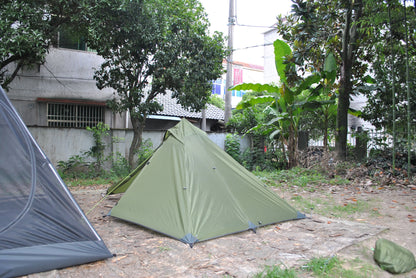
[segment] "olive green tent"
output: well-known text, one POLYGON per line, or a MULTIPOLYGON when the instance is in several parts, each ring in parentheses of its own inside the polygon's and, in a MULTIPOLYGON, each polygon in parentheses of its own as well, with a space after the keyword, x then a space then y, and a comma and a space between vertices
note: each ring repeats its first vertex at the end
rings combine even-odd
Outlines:
POLYGON ((117 204, 110 210, 110 215, 151 229, 179 240, 192 246, 197 242, 247 230, 254 230, 258 227, 284 221, 304 218, 305 216, 297 211, 273 192, 264 184, 209 139, 205 132, 194 126, 188 121, 183 119, 174 127, 167 131, 163 142, 150 159, 141 165, 120 183, 108 189, 108 193, 125 192, 117 204))

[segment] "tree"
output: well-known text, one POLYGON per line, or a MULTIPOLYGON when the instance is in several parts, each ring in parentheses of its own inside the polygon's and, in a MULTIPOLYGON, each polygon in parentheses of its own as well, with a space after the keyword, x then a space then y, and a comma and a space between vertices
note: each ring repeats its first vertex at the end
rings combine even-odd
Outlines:
POLYGON ((310 135, 319 138, 323 138, 323 142, 324 150, 327 151, 328 147, 329 130, 335 130, 336 117, 337 113, 337 107, 335 99, 335 93, 336 89, 335 85, 336 73, 336 66, 335 58, 332 52, 328 54, 323 67, 322 78, 320 82, 320 87, 321 91, 315 100, 322 104, 321 105, 312 109, 308 109, 301 119, 301 125, 304 130, 308 130, 310 135), (318 135, 312 133, 316 133, 318 131, 318 135))
POLYGON ((372 36, 364 32, 367 24, 371 21, 364 21, 372 14, 377 14, 377 9, 382 9, 381 5, 370 0, 344 0, 328 1, 306 0, 294 0, 293 15, 285 18, 280 17, 278 21, 278 33, 293 45, 294 51, 294 60, 297 65, 305 65, 300 68, 305 73, 312 70, 320 70, 323 65, 323 54, 330 50, 334 53, 340 66, 338 74, 339 78, 338 106, 337 113, 336 150, 338 158, 342 160, 346 160, 347 134, 347 120, 350 98, 362 84, 361 80, 368 70, 368 61, 371 61, 372 52, 368 50, 372 36))
POLYGON ((83 17, 88 11, 88 4, 83 0, 76 0, 72 1, 62 0, 2 0, 0 4, 0 31, 1 35, 0 60, 0 85, 6 89, 16 76, 19 70, 24 66, 30 66, 37 63, 39 64, 43 63, 49 47, 56 37, 58 32, 58 28, 64 25, 70 28, 76 28, 80 29, 84 26, 82 22, 83 17))
MULTIPOLYGON (((377 128, 392 133, 394 121, 398 137, 404 138, 407 130, 407 101, 405 92, 407 88, 406 79, 406 46, 401 42, 405 42, 404 8, 401 1, 397 0, 390 0, 385 10, 379 14, 378 19, 372 26, 371 31, 376 34, 377 39, 373 44, 374 57, 372 65, 375 86, 362 92, 366 95, 368 101, 366 106, 363 110, 362 117, 377 128), (395 119, 393 119, 393 108, 395 111, 395 119)), ((415 57, 416 53, 416 33, 410 27, 408 48, 410 57, 415 57)), ((416 88, 416 61, 413 59, 409 59, 411 88, 416 88)), ((407 8, 407 21, 408 26, 415 26, 416 22, 416 17, 415 8, 411 6, 407 8)), ((411 118, 414 119, 416 115, 416 95, 411 93, 411 109, 412 113, 411 118)))
POLYGON ((225 106, 225 103, 223 99, 217 95, 213 95, 215 94, 211 95, 208 101, 208 103, 209 103, 223 110, 224 110, 225 106))
POLYGON ((232 88, 234 90, 249 90, 257 92, 267 92, 268 95, 252 98, 245 102, 240 103, 236 109, 243 109, 261 103, 271 103, 266 109, 274 116, 266 125, 270 127, 268 131, 270 138, 278 138, 283 142, 282 146, 287 145, 288 161, 288 167, 291 168, 297 166, 297 152, 298 132, 300 119, 304 112, 315 109, 325 104, 333 103, 333 100, 327 100, 321 101, 317 99, 323 93, 327 93, 327 84, 333 84, 336 74, 336 63, 333 55, 329 54, 325 60, 322 72, 314 72, 306 78, 301 78, 297 76, 297 70, 293 60, 292 52, 289 46, 281 40, 274 41, 274 48, 276 69, 280 79, 280 86, 276 86, 272 84, 256 84, 246 83, 238 85, 232 88), (324 82, 319 81, 324 80, 324 82))
POLYGON ((208 32, 208 23, 206 15, 200 3, 196 0, 134 0, 128 1, 120 0, 114 1, 100 0, 94 9, 91 18, 89 44, 106 60, 95 73, 98 88, 110 87, 115 90, 114 97, 109 103, 110 107, 116 112, 128 111, 132 123, 134 136, 129 151, 129 165, 134 166, 134 156, 142 141, 142 134, 147 116, 163 109, 157 101, 156 96, 171 91, 173 97, 183 106, 195 111, 201 110, 205 105, 211 93, 211 81, 220 77, 223 71, 222 66, 222 61, 226 54, 223 36, 217 32, 211 37, 208 32))

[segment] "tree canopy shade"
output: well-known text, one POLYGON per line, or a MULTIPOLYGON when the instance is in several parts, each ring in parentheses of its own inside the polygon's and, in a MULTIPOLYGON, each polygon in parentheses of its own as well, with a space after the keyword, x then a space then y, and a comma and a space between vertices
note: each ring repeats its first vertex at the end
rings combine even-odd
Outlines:
POLYGON ((81 20, 88 10, 88 5, 85 4, 86 0, 76 0, 72 1, 62 0, 2 0, 0 3, 0 32, 1 36, 0 40, 1 44, 0 49, 0 84, 5 90, 23 66, 32 65, 38 63, 42 63, 50 45, 56 37, 57 33, 59 27, 64 25, 71 26, 82 27, 81 20))
POLYGON ((134 166, 134 155, 142 141, 142 133, 147 116, 163 109, 155 98, 159 94, 164 94, 168 91, 172 91, 172 96, 183 106, 195 111, 201 110, 208 100, 211 93, 211 81, 219 77, 223 72, 222 61, 226 54, 224 39, 221 34, 215 33, 211 36, 208 31, 209 26, 206 15, 200 3, 195 0, 135 0, 129 1, 119 0, 115 1, 99 0, 93 11, 91 18, 89 44, 106 60, 95 73, 98 88, 110 87, 115 90, 114 97, 109 103, 110 107, 117 112, 129 111, 134 132, 134 136, 129 153, 129 165, 134 166))

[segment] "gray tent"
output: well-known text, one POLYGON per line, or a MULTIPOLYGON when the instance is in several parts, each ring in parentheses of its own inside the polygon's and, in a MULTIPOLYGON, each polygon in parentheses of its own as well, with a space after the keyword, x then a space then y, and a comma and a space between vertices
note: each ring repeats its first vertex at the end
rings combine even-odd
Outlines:
POLYGON ((0 86, 0 277, 11 277, 81 264, 107 258, 112 256, 100 237, 93 228, 50 162, 35 141, 11 104, 0 86))

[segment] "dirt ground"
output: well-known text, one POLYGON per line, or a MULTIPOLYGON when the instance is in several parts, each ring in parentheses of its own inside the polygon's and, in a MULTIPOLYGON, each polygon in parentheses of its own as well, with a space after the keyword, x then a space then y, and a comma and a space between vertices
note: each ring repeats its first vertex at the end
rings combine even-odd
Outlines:
MULTIPOLYGON (((260 228, 254 233, 250 231, 198 243, 192 248, 178 241, 143 228, 106 215, 120 196, 112 196, 99 203, 87 216, 110 250, 116 256, 106 260, 27 276, 31 278, 44 277, 220 277, 251 277, 263 270, 266 265, 277 265, 300 267, 313 257, 326 257, 336 255, 344 261, 344 267, 362 271, 364 277, 391 277, 392 275, 380 269, 374 262, 372 257, 375 241, 380 238, 385 238, 397 243, 416 254, 416 186, 382 187, 377 188, 368 186, 368 182, 364 181, 357 185, 339 186, 327 186, 314 191, 302 188, 283 187, 275 190, 278 195, 295 205, 295 199, 301 199, 305 202, 326 203, 329 209, 333 205, 341 206, 356 202, 367 203, 371 207, 341 217, 325 208, 320 216, 318 206, 313 210, 305 211, 307 206, 303 208, 307 218, 302 220, 292 221, 260 228)), ((100 200, 105 191, 105 186, 83 188, 71 188, 74 197, 86 213, 100 200)), ((416 277, 416 268, 412 272, 394 277, 416 277)))

